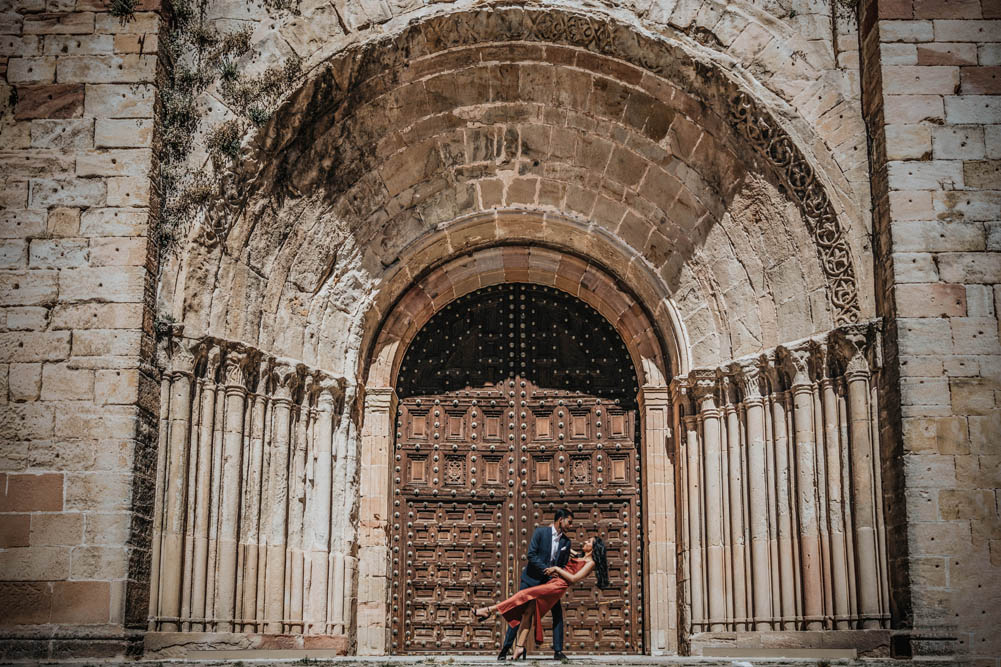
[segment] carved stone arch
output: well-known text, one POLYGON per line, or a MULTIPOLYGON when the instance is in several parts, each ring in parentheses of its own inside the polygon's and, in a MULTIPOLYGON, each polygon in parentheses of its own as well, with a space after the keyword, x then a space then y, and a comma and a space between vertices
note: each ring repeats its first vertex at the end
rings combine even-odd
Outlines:
MULTIPOLYGON (((247 209, 251 197, 270 196, 278 200, 300 194, 317 183, 291 183, 288 176, 296 162, 301 160, 317 128, 302 128, 303 117, 325 117, 327 126, 336 125, 351 108, 373 95, 397 86, 410 59, 450 52, 484 42, 536 44, 583 50, 614 65, 619 62, 642 73, 654 82, 663 81, 682 90, 704 109, 729 109, 725 121, 741 152, 764 168, 799 210, 813 238, 814 247, 827 283, 828 299, 836 325, 856 322, 868 306, 860 295, 858 261, 846 231, 844 199, 832 184, 839 177, 818 166, 816 153, 803 147, 810 143, 797 135, 805 130, 781 119, 770 111, 774 98, 766 104, 757 97, 764 94, 753 82, 738 79, 704 50, 696 50, 678 37, 652 35, 605 16, 577 14, 563 9, 498 7, 454 12, 410 24, 399 32, 347 49, 313 71, 307 81, 247 146, 237 167, 223 175, 220 195, 196 234, 196 241, 210 245, 223 241, 232 253, 240 250, 227 237, 236 219, 257 214, 247 209)), ((366 152, 365 136, 345 154, 330 156, 323 168, 340 182, 353 184, 375 165, 376 155, 366 152)))

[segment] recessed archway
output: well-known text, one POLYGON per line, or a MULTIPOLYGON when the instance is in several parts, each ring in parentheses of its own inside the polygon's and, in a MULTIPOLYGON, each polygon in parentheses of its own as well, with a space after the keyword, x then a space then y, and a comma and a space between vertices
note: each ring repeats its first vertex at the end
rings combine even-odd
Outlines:
MULTIPOLYGON (((515 283, 533 283, 554 288, 588 304, 609 323, 624 344, 639 383, 639 455, 643 472, 641 496, 648 499, 643 505, 644 607, 648 651, 657 653, 677 651, 677 598, 674 570, 674 472, 669 442, 670 409, 667 384, 671 376, 671 360, 663 351, 664 329, 671 323, 650 321, 647 308, 598 263, 554 248, 537 245, 497 245, 496 240, 433 267, 411 283, 385 314, 369 356, 362 447, 360 522, 365 528, 359 544, 359 562, 383 562, 387 566, 360 570, 359 586, 372 594, 364 601, 359 600, 359 653, 378 654, 390 652, 389 627, 389 565, 392 555, 387 532, 393 512, 392 454, 398 401, 394 389, 402 362, 414 338, 432 318, 460 298, 485 287, 515 283), (369 627, 360 627, 365 618, 369 627)), ((479 234, 485 233, 484 220, 480 220, 479 234)))

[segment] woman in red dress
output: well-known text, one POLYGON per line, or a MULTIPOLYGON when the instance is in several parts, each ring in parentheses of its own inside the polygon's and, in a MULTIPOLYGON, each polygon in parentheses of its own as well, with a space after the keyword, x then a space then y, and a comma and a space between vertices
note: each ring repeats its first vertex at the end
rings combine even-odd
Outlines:
POLYGON ((487 620, 494 612, 500 613, 511 626, 519 628, 516 640, 515 651, 511 659, 522 659, 526 658, 528 633, 534 622, 536 643, 542 643, 543 635, 540 619, 556 604, 571 585, 583 579, 594 570, 597 578, 597 587, 605 590, 609 585, 605 543, 599 537, 593 537, 584 542, 581 557, 570 558, 565 568, 553 567, 544 570, 552 578, 546 583, 521 590, 514 595, 494 605, 477 609, 475 613, 479 621, 487 620))

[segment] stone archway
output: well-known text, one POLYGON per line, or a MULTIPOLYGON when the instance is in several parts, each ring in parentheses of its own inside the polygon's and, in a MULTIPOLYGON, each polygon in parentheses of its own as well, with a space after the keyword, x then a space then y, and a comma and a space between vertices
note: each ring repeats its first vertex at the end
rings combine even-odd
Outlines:
MULTIPOLYGON (((588 303, 611 324, 625 344, 639 381, 640 455, 644 472, 641 495, 647 499, 643 507, 644 543, 644 615, 648 652, 677 652, 677 597, 673 567, 675 543, 674 510, 674 462, 669 440, 670 407, 669 398, 670 359, 663 351, 665 321, 659 326, 649 320, 647 306, 618 284, 600 264, 541 245, 486 245, 477 250, 439 264, 410 285, 385 316, 369 356, 362 440, 360 523, 366 528, 359 541, 359 584, 371 597, 359 601, 358 620, 359 654, 381 654, 389 652, 391 546, 387 540, 391 513, 391 457, 397 400, 394 388, 398 371, 410 342, 433 315, 463 296, 483 287, 520 282, 551 286, 588 303)), ((486 232, 480 220, 478 233, 486 232)))

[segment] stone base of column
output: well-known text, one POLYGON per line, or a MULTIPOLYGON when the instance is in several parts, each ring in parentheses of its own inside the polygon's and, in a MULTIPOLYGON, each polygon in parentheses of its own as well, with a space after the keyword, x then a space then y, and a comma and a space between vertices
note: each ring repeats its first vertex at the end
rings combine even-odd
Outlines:
POLYGON ((225 633, 177 632, 150 632, 145 635, 143 658, 148 659, 156 659, 211 658, 211 651, 242 651, 321 650, 338 655, 348 655, 351 650, 351 639, 345 635, 318 635, 314 636, 294 635, 225 633))
POLYGON ((951 631, 947 628, 935 628, 931 629, 906 629, 893 631, 891 639, 893 657, 900 658, 931 659, 948 659, 962 656, 966 649, 966 645, 960 643, 960 633, 956 631, 951 631))
POLYGON ((889 657, 891 653, 891 630, 828 630, 824 631, 724 632, 693 633, 689 638, 690 656, 719 656, 718 649, 736 650, 745 649, 759 658, 774 652, 774 657, 797 657, 791 653, 787 656, 783 656, 782 650, 812 650, 821 651, 843 649, 854 650, 859 658, 889 657))

